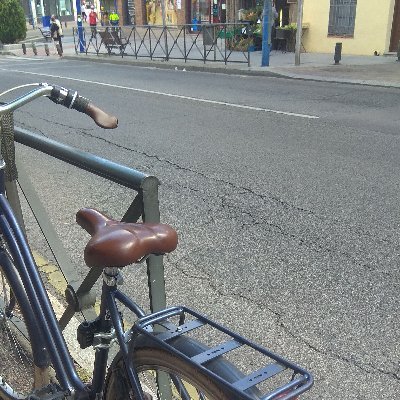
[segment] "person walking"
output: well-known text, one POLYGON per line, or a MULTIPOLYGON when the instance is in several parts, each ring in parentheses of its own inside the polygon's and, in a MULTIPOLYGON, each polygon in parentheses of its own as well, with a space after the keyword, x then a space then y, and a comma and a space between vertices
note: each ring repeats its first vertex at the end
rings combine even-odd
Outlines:
POLYGON ((63 51, 62 42, 63 32, 62 28, 61 23, 56 17, 57 16, 53 15, 51 17, 51 23, 50 30, 52 39, 58 54, 62 56, 63 51), (59 50, 58 51, 57 46, 59 46, 59 50))
POLYGON ((91 28, 92 37, 95 37, 97 32, 96 28, 97 24, 98 17, 97 14, 94 9, 94 7, 92 4, 91 9, 91 10, 88 16, 89 22, 89 24, 91 28))
POLYGON ((82 19, 85 23, 87 20, 86 8, 86 4, 84 1, 81 6, 81 11, 82 19))

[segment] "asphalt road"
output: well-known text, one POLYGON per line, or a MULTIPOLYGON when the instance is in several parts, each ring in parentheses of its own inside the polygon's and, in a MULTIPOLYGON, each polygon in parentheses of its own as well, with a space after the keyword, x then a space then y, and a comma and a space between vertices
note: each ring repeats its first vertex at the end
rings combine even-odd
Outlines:
MULTIPOLYGON (((399 346, 399 182, 399 90, 296 80, 175 71, 70 61, 41 61, 0 58, 0 90, 29 82, 46 81, 75 89, 121 119, 116 131, 101 131, 83 115, 60 109, 43 98, 14 113, 17 125, 158 177, 161 181, 160 196, 161 220, 177 228, 180 240, 179 250, 165 259, 168 304, 185 304, 201 310, 239 332, 310 369, 315 377, 315 386, 305 399, 395 399, 400 397, 399 346)), ((114 217, 121 217, 132 199, 132 193, 18 145, 18 155, 24 158, 32 179, 76 264, 83 266, 81 254, 86 236, 74 223, 74 213, 82 206, 94 206, 114 217)), ((146 279, 144 266, 127 270, 126 281, 137 280, 138 288, 131 289, 145 306, 147 297, 137 293, 145 291, 146 279)), ((36 246, 43 245, 32 226, 28 226, 36 246)))

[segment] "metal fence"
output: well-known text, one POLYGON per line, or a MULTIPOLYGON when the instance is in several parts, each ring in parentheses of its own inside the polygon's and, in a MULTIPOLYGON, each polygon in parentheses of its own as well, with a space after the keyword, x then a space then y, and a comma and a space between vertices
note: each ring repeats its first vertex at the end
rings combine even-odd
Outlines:
POLYGON ((115 55, 123 57, 148 58, 152 60, 185 60, 183 61, 193 60, 205 62, 242 63, 250 64, 250 53, 254 48, 256 38, 253 36, 250 23, 228 23, 224 24, 210 24, 194 25, 190 24, 171 26, 159 26, 155 25, 139 26, 106 27, 86 28, 73 28, 73 33, 76 53, 115 55))

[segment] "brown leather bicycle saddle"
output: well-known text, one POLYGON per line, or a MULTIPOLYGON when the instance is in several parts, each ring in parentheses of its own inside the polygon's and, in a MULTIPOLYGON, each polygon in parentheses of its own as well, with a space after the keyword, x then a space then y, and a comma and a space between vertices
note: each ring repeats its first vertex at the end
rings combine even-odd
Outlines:
POLYGON ((88 208, 83 208, 76 213, 76 222, 92 236, 85 248, 84 257, 86 264, 90 267, 122 267, 140 261, 143 257, 153 254, 159 255, 172 252, 177 246, 178 240, 176 231, 168 225, 157 223, 126 223, 114 220, 94 209, 88 208))

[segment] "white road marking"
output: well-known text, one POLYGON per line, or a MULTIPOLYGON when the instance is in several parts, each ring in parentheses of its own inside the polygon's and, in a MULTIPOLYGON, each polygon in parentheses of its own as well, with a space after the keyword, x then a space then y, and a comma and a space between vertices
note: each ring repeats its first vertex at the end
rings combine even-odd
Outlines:
POLYGON ((169 97, 199 102, 243 109, 255 111, 260 111, 296 117, 311 119, 319 119, 319 117, 314 115, 310 115, 277 110, 270 109, 226 102, 180 95, 150 90, 141 89, 95 81, 81 79, 35 72, 16 70, 11 71, 7 69, 0 68, 0 70, 10 72, 17 73, 40 76, 44 76, 48 78, 54 78, 87 83, 103 86, 126 90, 169 97))
POLYGON ((41 61, 45 60, 45 58, 39 57, 34 57, 36 58, 30 57, 28 57, 14 56, 9 55, 4 57, 5 60, 9 59, 13 60, 28 61, 41 61))

